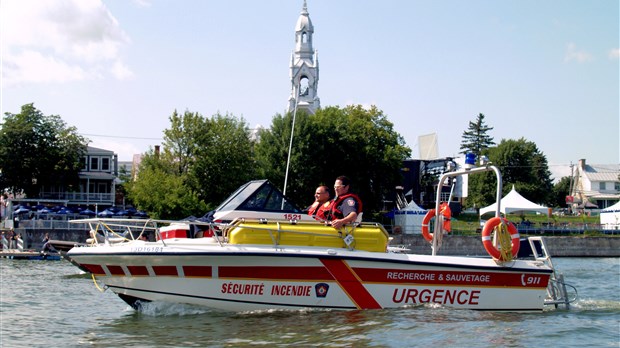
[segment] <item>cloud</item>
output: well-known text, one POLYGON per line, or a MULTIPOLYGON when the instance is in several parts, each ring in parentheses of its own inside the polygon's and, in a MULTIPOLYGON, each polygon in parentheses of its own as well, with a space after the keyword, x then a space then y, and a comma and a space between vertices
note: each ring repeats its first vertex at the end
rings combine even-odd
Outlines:
POLYGON ((3 79, 7 84, 20 83, 30 83, 65 82, 79 80, 83 80, 88 77, 88 73, 78 66, 70 65, 51 56, 46 56, 36 51, 28 50, 5 58, 3 62, 3 79))
POLYGON ((151 5, 151 2, 148 0, 134 0, 133 2, 139 7, 143 7, 143 8, 152 6, 151 5))
POLYGON ((109 140, 103 139, 98 139, 88 144, 93 147, 104 149, 111 151, 118 155, 118 161, 131 161, 134 155, 143 153, 148 150, 148 146, 140 149, 137 145, 130 142, 109 140))
POLYGON ((609 52, 608 57, 613 60, 613 59, 617 59, 616 60, 620 58, 620 49, 616 48, 617 49, 611 49, 609 52))
POLYGON ((133 78, 134 74, 133 73, 122 61, 118 60, 112 65, 111 69, 111 73, 119 80, 125 80, 133 78))
POLYGON ((130 43, 130 39, 104 4, 99 0, 7 0, 2 2, 2 47, 3 53, 2 62, 4 86, 28 83, 36 83, 63 82, 110 77, 117 78, 126 78, 132 75, 131 71, 121 60, 120 49, 130 43))
POLYGON ((569 43, 567 46, 567 50, 565 56, 564 61, 567 62, 575 61, 579 63, 584 63, 592 60, 593 58, 591 54, 585 51, 581 51, 577 50, 576 45, 573 43, 569 43))

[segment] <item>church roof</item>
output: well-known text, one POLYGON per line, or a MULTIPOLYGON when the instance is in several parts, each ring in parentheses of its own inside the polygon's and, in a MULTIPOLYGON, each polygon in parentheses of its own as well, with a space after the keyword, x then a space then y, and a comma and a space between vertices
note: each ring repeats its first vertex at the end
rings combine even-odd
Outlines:
POLYGON ((296 25, 296 31, 301 31, 305 30, 313 33, 314 29, 308 13, 306 1, 304 1, 303 7, 296 25))

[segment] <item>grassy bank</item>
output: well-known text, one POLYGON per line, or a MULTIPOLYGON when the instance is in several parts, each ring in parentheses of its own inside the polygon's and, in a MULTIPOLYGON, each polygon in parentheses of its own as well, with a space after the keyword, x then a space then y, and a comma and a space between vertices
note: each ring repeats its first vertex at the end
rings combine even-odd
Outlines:
MULTIPOLYGON (((586 231, 577 233, 571 232, 565 234, 596 235, 605 235, 600 232, 599 224, 600 220, 598 216, 554 216, 549 217, 544 215, 532 214, 508 214, 507 219, 515 224, 520 224, 521 230, 530 231, 534 234, 539 234, 547 229, 566 229, 567 231, 578 230, 586 231)), ((479 216, 476 214, 461 214, 457 217, 453 217, 451 222, 453 233, 464 235, 471 234, 478 234, 481 227, 479 216)))

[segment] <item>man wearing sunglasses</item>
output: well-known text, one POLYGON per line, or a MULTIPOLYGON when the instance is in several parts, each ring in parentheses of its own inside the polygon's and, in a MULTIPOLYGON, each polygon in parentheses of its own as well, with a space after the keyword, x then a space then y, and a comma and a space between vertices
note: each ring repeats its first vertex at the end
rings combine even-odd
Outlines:
POLYGON ((344 176, 338 176, 335 181, 334 188, 336 196, 329 215, 328 217, 331 222, 331 226, 337 229, 341 228, 343 225, 355 222, 358 216, 362 211, 362 200, 355 194, 349 192, 350 186, 350 181, 348 177, 344 176))

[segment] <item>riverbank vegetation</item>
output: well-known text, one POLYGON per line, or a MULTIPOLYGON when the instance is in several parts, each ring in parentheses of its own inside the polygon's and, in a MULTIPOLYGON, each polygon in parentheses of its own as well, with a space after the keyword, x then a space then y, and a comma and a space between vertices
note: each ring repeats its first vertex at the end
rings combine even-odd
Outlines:
MULTIPOLYGON (((244 119, 227 113, 205 117, 197 112, 171 113, 169 128, 164 130, 164 143, 143 153, 140 166, 132 173, 121 173, 121 183, 116 185, 119 204, 130 205, 145 211, 153 218, 178 219, 192 215, 201 216, 215 208, 239 186, 252 179, 268 179, 278 187, 283 187, 286 195, 303 208, 313 203, 313 192, 318 185, 331 186, 338 175, 347 175, 352 179, 351 191, 362 197, 365 220, 380 221, 385 213, 385 202, 395 202, 395 187, 403 185, 404 161, 412 156, 412 152, 383 111, 374 106, 350 105, 345 107, 327 106, 310 115, 303 112, 274 115, 270 128, 251 129, 244 119)), ((31 104, 26 104, 19 114, 7 114, 0 133, 0 183, 5 189, 34 199, 46 187, 59 191, 76 191, 79 170, 85 166, 83 154, 89 141, 78 134, 75 128, 64 124, 59 116, 45 116, 31 104)), ((484 115, 480 113, 463 134, 461 152, 484 156, 503 173, 503 196, 513 187, 529 200, 551 207, 565 207, 563 200, 568 193, 569 181, 564 178, 553 186, 546 158, 533 142, 523 139, 502 139, 497 146, 488 132, 494 128, 484 124, 484 115)), ((496 186, 493 174, 470 177, 468 195, 463 208, 487 206, 495 201, 495 194, 487 188, 496 186)), ((410 185, 419 185, 420 197, 434 197, 439 176, 453 163, 447 157, 443 166, 422 169, 410 185)), ((462 227, 459 218, 454 220, 456 227, 465 230, 475 229, 474 222, 464 220, 462 227)), ((432 201, 417 202, 421 207, 434 205, 432 201)))
MULTIPOLYGON (((586 214, 578 215, 553 215, 550 217, 540 214, 508 214, 507 219, 519 227, 523 234, 564 235, 580 234, 585 235, 596 235, 601 234, 599 223, 600 223, 599 216, 590 216, 586 214)), ((477 214, 461 214, 457 217, 452 217, 451 222, 452 230, 457 234, 465 235, 472 234, 479 234, 485 219, 481 220, 477 214)))

